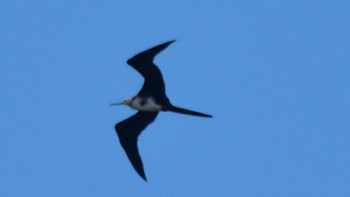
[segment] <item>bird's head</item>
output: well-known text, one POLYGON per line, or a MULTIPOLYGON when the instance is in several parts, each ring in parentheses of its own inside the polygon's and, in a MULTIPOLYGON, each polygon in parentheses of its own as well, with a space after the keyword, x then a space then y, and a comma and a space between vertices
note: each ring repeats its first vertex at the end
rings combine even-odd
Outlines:
POLYGON ((121 105, 126 105, 131 106, 132 100, 134 98, 131 97, 127 97, 129 98, 126 98, 120 102, 115 103, 111 103, 110 106, 121 105))

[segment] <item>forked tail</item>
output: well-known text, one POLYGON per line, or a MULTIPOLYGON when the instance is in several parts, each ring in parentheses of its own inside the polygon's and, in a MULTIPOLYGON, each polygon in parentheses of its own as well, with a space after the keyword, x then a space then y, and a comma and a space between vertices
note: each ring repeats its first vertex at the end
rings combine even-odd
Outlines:
POLYGON ((180 113, 184 114, 197 116, 204 117, 212 118, 212 115, 205 114, 203 113, 197 112, 182 108, 174 106, 172 106, 170 107, 166 110, 178 113, 180 113))

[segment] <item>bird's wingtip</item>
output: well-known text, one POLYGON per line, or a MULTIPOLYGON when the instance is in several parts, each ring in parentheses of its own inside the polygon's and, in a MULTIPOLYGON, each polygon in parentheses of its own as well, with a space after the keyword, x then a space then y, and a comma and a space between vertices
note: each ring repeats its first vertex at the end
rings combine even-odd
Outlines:
POLYGON ((163 48, 165 48, 174 42, 178 40, 175 39, 171 40, 157 46, 166 46, 163 48))
POLYGON ((139 173, 140 172, 138 172, 141 177, 145 182, 149 182, 148 181, 144 172, 139 173))
POLYGON ((139 67, 139 65, 143 65, 149 63, 151 63, 156 55, 160 52, 166 48, 172 43, 176 41, 175 39, 155 46, 140 53, 139 53, 128 60, 127 59, 127 63, 135 68, 139 67))

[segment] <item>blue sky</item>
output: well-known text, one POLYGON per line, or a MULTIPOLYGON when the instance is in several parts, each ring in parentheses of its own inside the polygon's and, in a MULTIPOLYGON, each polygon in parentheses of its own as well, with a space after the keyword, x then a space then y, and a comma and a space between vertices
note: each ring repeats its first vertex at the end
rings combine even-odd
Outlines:
POLYGON ((140 1, 84 1, 80 0, 42 1, 1 0, 0 5, 0 179, 0 196, 53 196, 238 196, 242 197, 261 196, 275 197, 316 196, 350 196, 350 55, 350 1, 313 1, 309 0, 281 1, 151 1, 144 3, 140 1), (134 111, 126 107, 109 108, 110 102, 117 101, 137 93, 143 82, 142 77, 126 64, 126 60, 138 52, 171 39, 178 40, 157 57, 156 61, 163 73, 167 87, 168 96, 174 104, 214 115, 214 119, 208 119, 169 113, 161 113, 155 122, 144 131, 138 141, 149 183, 145 183, 134 171, 120 145, 114 130, 114 124, 132 115, 134 111))

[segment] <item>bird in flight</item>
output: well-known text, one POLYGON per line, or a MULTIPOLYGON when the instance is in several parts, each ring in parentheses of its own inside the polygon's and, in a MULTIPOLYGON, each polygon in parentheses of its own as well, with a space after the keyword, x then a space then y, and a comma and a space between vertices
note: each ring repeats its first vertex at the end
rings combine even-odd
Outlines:
POLYGON ((140 156, 137 143, 138 137, 143 130, 152 122, 154 121, 160 111, 168 111, 190 115, 212 118, 212 116, 210 115, 178 107, 172 105, 166 94, 164 81, 161 73, 158 67, 153 62, 156 55, 176 40, 172 40, 159 45, 144 51, 136 55, 127 61, 127 63, 142 75, 144 79, 144 83, 141 89, 136 96, 130 97, 125 99, 121 102, 117 103, 112 103, 111 106, 116 105, 126 105, 138 111, 136 114, 116 124, 115 129, 118 135, 121 145, 126 153, 127 156, 137 173, 146 181, 147 181, 143 166, 142 160, 140 156))

